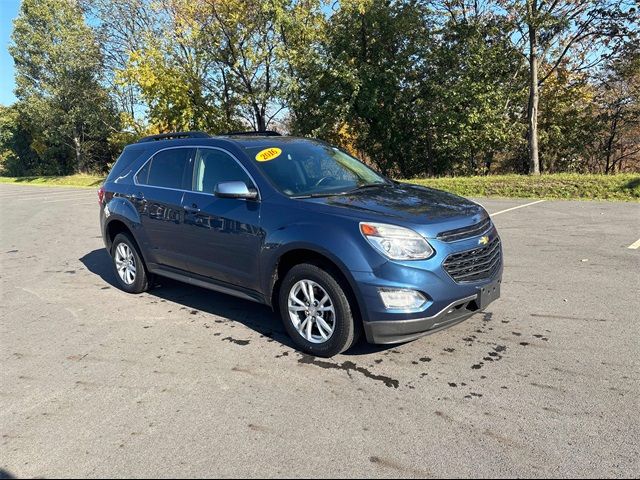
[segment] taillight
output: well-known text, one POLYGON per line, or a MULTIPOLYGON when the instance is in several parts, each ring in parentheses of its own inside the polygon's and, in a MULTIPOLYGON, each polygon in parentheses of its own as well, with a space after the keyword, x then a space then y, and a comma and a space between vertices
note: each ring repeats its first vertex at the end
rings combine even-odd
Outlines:
POLYGON ((99 204, 100 205, 104 204, 103 203, 103 202, 105 191, 103 186, 99 188, 97 194, 98 194, 99 204))

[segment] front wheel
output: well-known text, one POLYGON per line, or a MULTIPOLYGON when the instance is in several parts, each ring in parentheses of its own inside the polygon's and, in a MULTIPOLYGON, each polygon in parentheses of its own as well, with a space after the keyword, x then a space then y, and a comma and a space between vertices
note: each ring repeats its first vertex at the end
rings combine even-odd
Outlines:
POLYGON ((129 293, 142 293, 148 289, 148 278, 145 266, 134 240, 127 233, 120 233, 114 238, 111 251, 112 261, 119 287, 123 290, 129 293))
POLYGON ((280 311, 285 328, 293 340, 300 349, 315 356, 328 357, 341 353, 351 347, 357 340, 357 330, 349 300, 338 280, 330 272, 312 264, 301 264, 292 268, 286 275, 280 288, 279 301, 280 311))

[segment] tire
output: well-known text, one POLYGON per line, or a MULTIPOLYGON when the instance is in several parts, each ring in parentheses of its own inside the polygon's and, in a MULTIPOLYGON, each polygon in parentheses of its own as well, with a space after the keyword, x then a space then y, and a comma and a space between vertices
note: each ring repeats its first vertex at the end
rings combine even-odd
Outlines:
POLYGON ((345 351, 355 344, 359 336, 359 323, 354 318, 349 299, 340 283, 338 276, 314 264, 301 264, 291 268, 282 281, 279 293, 279 308, 285 329, 300 350, 318 357, 330 357, 345 351), (313 305, 309 301, 309 288, 318 305, 313 305), (328 295, 328 301, 320 302, 328 295), (295 307, 297 311, 291 311, 289 307, 295 307), (299 301, 290 299, 290 295, 299 301))
POLYGON ((119 288, 129 293, 138 294, 147 291, 149 286, 149 277, 146 270, 146 266, 140 254, 136 243, 130 235, 126 233, 119 233, 113 240, 111 251, 112 263, 119 288), (133 275, 130 267, 123 267, 123 260, 125 263, 127 258, 132 262, 133 270, 133 275))

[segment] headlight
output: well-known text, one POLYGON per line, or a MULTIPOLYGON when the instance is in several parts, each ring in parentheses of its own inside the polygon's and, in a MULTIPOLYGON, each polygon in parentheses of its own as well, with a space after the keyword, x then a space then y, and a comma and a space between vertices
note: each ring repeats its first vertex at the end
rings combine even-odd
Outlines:
POLYGON ((409 260, 426 259, 433 255, 434 251, 427 241, 420 235, 416 232, 407 228, 386 224, 377 223, 361 222, 360 227, 361 232, 371 245, 387 257, 394 260, 409 260))

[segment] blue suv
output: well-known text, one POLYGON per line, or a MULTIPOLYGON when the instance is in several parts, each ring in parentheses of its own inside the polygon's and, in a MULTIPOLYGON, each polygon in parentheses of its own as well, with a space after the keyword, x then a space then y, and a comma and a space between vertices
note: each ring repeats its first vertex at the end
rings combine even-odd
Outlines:
POLYGON ((354 345, 362 331, 369 342, 384 344, 405 342, 460 322, 498 298, 503 267, 500 238, 486 211, 478 204, 449 193, 389 180, 338 148, 317 140, 281 136, 273 132, 231 134, 213 137, 199 131, 150 136, 126 147, 99 191, 101 231, 121 288, 133 294, 148 290, 155 274, 271 306, 280 313, 287 332, 300 349, 316 356, 333 356, 354 345))

